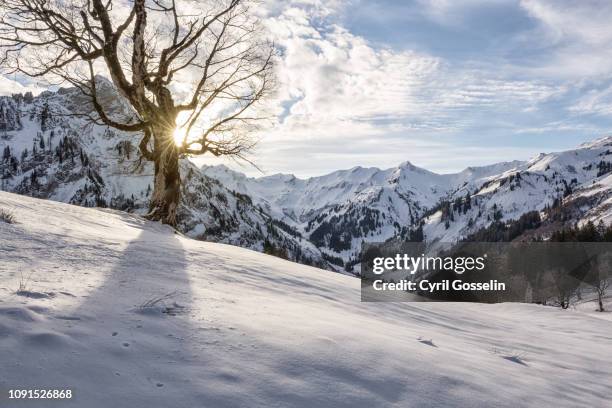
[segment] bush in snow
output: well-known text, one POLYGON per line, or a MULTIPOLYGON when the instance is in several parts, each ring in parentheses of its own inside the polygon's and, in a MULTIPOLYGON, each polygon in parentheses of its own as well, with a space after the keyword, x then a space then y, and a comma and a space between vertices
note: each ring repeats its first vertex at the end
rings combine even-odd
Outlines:
POLYGON ((0 221, 3 222, 7 223, 12 224, 16 222, 14 216, 10 211, 0 208, 0 221))

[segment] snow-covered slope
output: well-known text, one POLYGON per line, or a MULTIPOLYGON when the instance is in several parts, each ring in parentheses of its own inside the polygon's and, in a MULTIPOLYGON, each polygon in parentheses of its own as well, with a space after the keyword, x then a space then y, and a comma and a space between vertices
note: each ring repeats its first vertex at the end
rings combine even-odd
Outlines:
MULTIPOLYGON (((360 303, 358 279, 297 264, 241 248, 189 239, 163 226, 123 212, 82 208, 0 192, 0 209, 13 212, 16 224, 0 223, 0 389, 51 388, 72 389, 75 399, 48 406, 101 407, 389 407, 605 407, 609 402, 609 385, 612 381, 612 356, 609 352, 610 322, 600 314, 525 304, 360 303)), ((7 406, 42 406, 40 401, 23 401, 7 406)), ((7 407, 6 393, 0 400, 7 407)))
POLYGON ((547 208, 559 206, 576 207, 571 221, 576 222, 590 219, 609 223, 612 218, 612 209, 606 201, 612 193, 608 179, 612 170, 612 137, 605 137, 571 150, 540 155, 533 159, 508 170, 465 184, 449 195, 438 209, 425 219, 424 234, 428 239, 452 242, 467 236, 489 225, 495 220, 508 221, 517 219, 528 211, 542 211, 547 208), (591 199, 587 200, 583 197, 591 195, 591 199))

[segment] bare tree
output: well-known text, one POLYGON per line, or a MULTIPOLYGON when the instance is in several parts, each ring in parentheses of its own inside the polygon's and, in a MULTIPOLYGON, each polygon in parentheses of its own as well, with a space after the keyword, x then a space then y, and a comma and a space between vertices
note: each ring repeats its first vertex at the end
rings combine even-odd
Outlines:
POLYGON ((596 290, 598 298, 598 312, 604 312, 605 310, 603 303, 603 300, 610 285, 610 281, 607 276, 602 278, 595 282, 594 286, 596 290))
POLYGON ((180 199, 180 180, 179 159, 188 155, 197 155, 209 152, 216 156, 227 155, 242 157, 254 144, 248 132, 262 118, 255 106, 272 90, 274 46, 261 35, 260 25, 252 6, 247 0, 178 1, 174 0, 0 0, 0 28, 1 66, 16 73, 69 83, 77 87, 91 100, 96 122, 124 131, 137 132, 140 137, 139 147, 142 158, 155 162, 154 188, 148 218, 175 225, 177 209, 180 199), (137 117, 129 121, 118 120, 106 111, 98 95, 96 75, 110 76, 114 85, 136 111, 137 117), (177 127, 184 135, 177 143, 177 127))
POLYGON ((589 276, 587 282, 593 286, 597 295, 598 309, 599 312, 605 312, 604 302, 611 283, 610 277, 612 262, 612 255, 609 250, 609 246, 605 245, 608 243, 603 243, 600 245, 604 246, 603 253, 598 256, 596 260, 595 265, 592 272, 589 276))

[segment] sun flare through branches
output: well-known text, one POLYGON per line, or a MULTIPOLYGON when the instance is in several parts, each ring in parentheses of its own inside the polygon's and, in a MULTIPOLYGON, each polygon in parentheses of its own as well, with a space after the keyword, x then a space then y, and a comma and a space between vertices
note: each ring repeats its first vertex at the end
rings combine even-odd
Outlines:
POLYGON ((173 136, 174 142, 177 147, 183 146, 186 142, 187 136, 187 130, 183 127, 177 127, 173 132, 173 136))

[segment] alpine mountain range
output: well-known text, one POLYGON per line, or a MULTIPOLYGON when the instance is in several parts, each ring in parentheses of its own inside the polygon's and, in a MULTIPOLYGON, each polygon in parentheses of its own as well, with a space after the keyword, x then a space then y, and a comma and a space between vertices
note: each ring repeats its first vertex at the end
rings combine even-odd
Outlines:
MULTIPOLYGON (((607 136, 566 151, 542 154, 527 161, 511 161, 480 167, 470 167, 456 174, 439 174, 414 166, 408 161, 389 169, 356 167, 306 179, 284 174, 253 178, 222 165, 198 167, 187 158, 181 161, 182 195, 178 229, 187 236, 249 248, 335 271, 359 274, 359 256, 362 242, 378 242, 392 239, 435 242, 453 242, 461 240, 520 240, 544 237, 561 228, 589 221, 612 223, 612 136, 607 136)), ((87 118, 93 109, 76 88, 62 88, 35 96, 29 94, 0 97, 0 190, 84 206, 146 214, 152 187, 153 167, 151 163, 139 160, 138 136, 93 123, 87 118)), ((135 114, 109 81, 98 77, 99 98, 115 119, 129 120, 135 114)))

